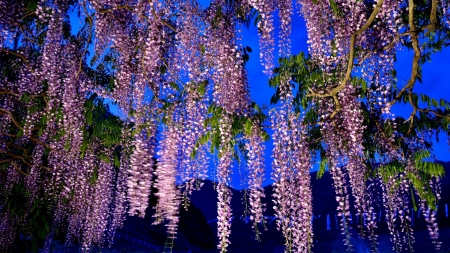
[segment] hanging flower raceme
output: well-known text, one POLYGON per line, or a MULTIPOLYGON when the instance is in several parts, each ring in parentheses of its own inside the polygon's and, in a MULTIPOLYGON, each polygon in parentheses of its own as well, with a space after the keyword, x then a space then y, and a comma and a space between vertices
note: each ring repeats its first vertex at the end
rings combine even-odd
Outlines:
POLYGON ((248 137, 248 141, 245 146, 248 152, 248 159, 249 179, 248 185, 250 192, 250 211, 251 213, 250 218, 254 223, 253 225, 254 229, 257 229, 258 223, 264 222, 263 217, 264 205, 260 200, 265 197, 264 193, 264 189, 262 187, 264 180, 265 173, 264 158, 264 152, 265 146, 262 138, 260 134, 260 130, 254 127, 254 129, 248 137))
POLYGON ((291 19, 291 17, 293 13, 293 1, 291 0, 278 0, 278 5, 280 21, 280 33, 279 52, 281 56, 289 56, 290 54, 290 46, 291 44, 289 36, 290 36, 292 28, 291 19))
POLYGON ((226 249, 230 243, 229 239, 228 239, 231 232, 231 221, 232 211, 230 206, 232 194, 231 190, 229 189, 230 177, 232 169, 232 157, 231 148, 229 143, 231 139, 231 120, 229 115, 224 115, 221 120, 219 128, 220 128, 221 148, 219 156, 220 156, 217 172, 218 184, 217 186, 218 198, 217 208, 218 212, 217 231, 219 239, 218 249, 222 252, 226 252, 226 249))
MULTIPOLYGON (((7 212, 5 212, 0 214, 0 232, 1 230, 3 235, 4 236, 0 237, 0 250, 6 252, 11 251, 17 231, 13 224, 14 218, 12 215, 7 212)), ((3 210, 4 206, 0 206, 0 210, 3 210)))
POLYGON ((171 238, 175 238, 179 219, 180 195, 179 189, 177 188, 176 181, 178 173, 180 160, 179 161, 180 151, 180 133, 177 126, 169 126, 162 132, 163 138, 160 144, 161 148, 158 152, 158 158, 159 156, 157 167, 155 173, 156 179, 155 188, 159 191, 155 194, 158 198, 158 202, 155 208, 156 210, 155 216, 157 224, 167 219, 167 231, 171 238))
POLYGON ((28 202, 32 203, 33 202, 39 189, 39 186, 41 182, 42 164, 42 157, 44 153, 44 148, 41 146, 37 146, 33 152, 33 165, 30 170, 28 177, 26 179, 25 186, 26 184, 26 189, 30 197, 28 202))
POLYGON ((341 151, 345 150, 344 141, 341 137, 348 133, 338 128, 337 125, 330 123, 326 123, 322 125, 322 134, 324 137, 325 143, 327 150, 327 157, 329 168, 329 170, 333 180, 333 185, 335 189, 336 199, 338 203, 337 211, 339 217, 343 217, 340 222, 341 226, 344 228, 343 233, 346 237, 345 242, 348 248, 351 249, 353 245, 349 242, 351 236, 349 230, 350 226, 349 221, 351 219, 350 214, 350 195, 348 187, 349 173, 347 167, 347 156, 341 151))
POLYGON ((130 163, 128 171, 127 188, 128 188, 127 197, 129 204, 129 208, 128 215, 134 215, 138 214, 140 218, 145 216, 145 211, 147 208, 150 194, 153 170, 154 162, 153 164, 154 146, 154 129, 147 134, 144 130, 136 136, 132 144, 134 148, 130 158, 130 163))
POLYGON ((89 91, 89 86, 84 76, 81 72, 80 60, 74 45, 68 45, 65 47, 66 51, 66 60, 65 71, 67 75, 63 80, 63 99, 62 97, 63 125, 65 130, 68 134, 67 139, 70 144, 69 147, 70 154, 75 157, 79 155, 80 149, 83 139, 84 114, 84 110, 83 106, 85 98, 85 94, 89 91))
POLYGON ((17 21, 23 17, 24 13, 24 3, 19 1, 7 0, 2 0, 0 3, 0 48, 4 48, 4 43, 7 42, 8 38, 10 34, 7 28, 10 25, 15 25, 17 21))
POLYGON ((211 50, 206 56, 208 60, 213 63, 214 71, 213 69, 212 79, 214 86, 213 98, 215 103, 223 108, 228 113, 247 113, 249 109, 249 101, 248 82, 245 69, 243 66, 243 57, 237 44, 236 32, 233 17, 235 9, 229 8, 220 5, 220 0, 209 11, 209 18, 219 14, 216 13, 219 8, 225 9, 221 13, 221 19, 217 20, 209 20, 209 22, 214 24, 207 28, 206 33, 210 38, 205 46, 211 50))
MULTIPOLYGON (((391 238, 390 239, 393 245, 392 248, 397 252, 401 252, 404 246, 401 239, 400 231, 398 223, 399 217, 399 211, 403 211, 405 196, 402 196, 403 192, 400 190, 405 188, 405 175, 402 173, 396 177, 392 177, 387 180, 381 184, 383 192, 383 202, 386 212, 386 221, 391 234, 391 238), (399 181, 401 188, 396 186, 399 181)), ((409 230, 410 235, 412 235, 410 224, 403 223, 402 226, 406 226, 409 230)), ((413 241, 413 236, 409 238, 413 241)), ((405 221, 404 217, 400 218, 405 221)), ((411 240, 410 243, 413 243, 411 240)), ((400 216, 402 216, 401 212, 400 216)))
POLYGON ((274 143, 274 147, 272 156, 274 160, 272 164, 273 169, 272 176, 274 181, 274 190, 275 210, 277 217, 277 224, 279 229, 281 229, 285 238, 287 250, 292 250, 298 252, 308 252, 312 245, 312 238, 313 234, 311 222, 312 216, 312 196, 309 171, 312 166, 312 158, 306 140, 306 130, 294 113, 289 112, 287 115, 271 114, 272 125, 275 130, 273 135, 274 143))
POLYGON ((184 130, 183 128, 184 136, 182 140, 182 152, 181 179, 184 184, 185 182, 185 191, 190 194, 195 187, 194 180, 205 179, 207 175, 207 167, 208 163, 205 146, 195 149, 196 142, 206 131, 206 130, 202 123, 206 118, 207 106, 205 97, 196 90, 194 86, 189 86, 185 88, 188 90, 188 94, 186 98, 186 110, 184 120, 184 130))
MULTIPOLYGON (((259 43, 261 53, 260 54, 260 60, 264 68, 264 73, 271 76, 274 65, 274 57, 273 53, 275 45, 274 32, 274 25, 273 14, 277 1, 269 0, 247 0, 248 4, 260 13, 260 21, 259 19, 257 25, 260 34, 259 43)), ((282 28, 281 37, 282 35, 282 46, 284 52, 287 45, 289 32, 290 21, 290 17, 284 16, 281 24, 282 28)), ((292 9, 288 6, 292 6, 291 1, 287 0, 288 1, 280 1, 280 5, 286 13, 290 13, 292 9)))
POLYGON ((342 105, 342 113, 341 115, 343 124, 342 125, 344 129, 338 133, 340 133, 339 140, 345 142, 347 150, 342 158, 339 159, 342 161, 346 161, 345 167, 348 172, 349 181, 352 191, 352 195, 355 199, 355 207, 358 211, 358 215, 362 215, 369 212, 369 206, 367 206, 367 189, 365 177, 366 166, 364 164, 364 159, 362 143, 363 141, 363 128, 364 130, 362 113, 359 107, 359 103, 355 95, 356 91, 354 87, 348 84, 338 95, 342 105))
POLYGON ((46 42, 43 50, 43 54, 41 59, 42 63, 40 70, 44 77, 47 81, 48 85, 48 90, 47 92, 50 98, 50 100, 48 104, 47 113, 51 119, 54 118, 55 111, 58 106, 58 99, 61 94, 61 75, 63 70, 62 61, 60 61, 62 54, 61 55, 62 48, 61 44, 62 36, 62 30, 63 22, 62 15, 58 9, 54 9, 50 20, 46 38, 46 42))
POLYGON ((105 242, 106 232, 108 228, 108 223, 110 219, 111 212, 110 211, 110 204, 113 196, 112 192, 114 171, 111 164, 101 160, 98 162, 96 171, 95 172, 94 185, 90 186, 88 198, 89 203, 85 218, 85 223, 83 227, 82 248, 88 250, 92 248, 92 244, 103 246, 105 242))

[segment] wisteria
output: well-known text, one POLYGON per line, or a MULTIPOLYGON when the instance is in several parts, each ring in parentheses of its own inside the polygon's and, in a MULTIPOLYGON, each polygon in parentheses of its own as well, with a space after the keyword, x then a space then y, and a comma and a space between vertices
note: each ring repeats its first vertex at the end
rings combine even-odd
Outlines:
POLYGON ((264 191, 262 187, 264 181, 265 173, 264 156, 265 146, 262 137, 258 134, 259 129, 255 128, 256 129, 252 129, 251 136, 249 137, 249 141, 246 145, 246 149, 248 150, 248 161, 249 175, 248 184, 250 192, 250 200, 251 214, 250 218, 254 223, 254 227, 256 230, 259 222, 264 222, 263 216, 264 210, 264 206, 261 202, 264 197, 264 191))
POLYGON ((145 211, 148 206, 151 185, 153 173, 153 163, 152 156, 154 147, 153 146, 154 138, 152 135, 156 134, 154 133, 145 134, 143 133, 139 134, 133 142, 134 150, 130 158, 130 163, 128 172, 129 176, 127 180, 127 196, 129 200, 129 215, 134 215, 136 211, 140 217, 144 217, 145 211))
POLYGON ((285 238, 285 252, 311 252, 314 243, 312 193, 310 171, 318 162, 320 176, 327 170, 331 173, 337 204, 336 221, 345 236, 345 243, 351 251, 352 229, 371 238, 372 252, 377 252, 376 222, 383 209, 394 251, 412 250, 414 240, 412 211, 419 206, 424 213, 431 239, 437 251, 441 246, 436 215, 443 169, 431 153, 434 134, 444 132, 450 137, 450 101, 415 92, 414 85, 422 80, 422 67, 432 54, 449 44, 450 9, 448 0, 415 1, 411 0, 346 1, 340 0, 212 0, 207 7, 196 1, 28 0, 20 1, 0 0, 0 232, 0 252, 23 251, 21 240, 33 242, 43 252, 49 252, 54 238, 62 238, 65 244, 77 243, 83 252, 113 245, 116 230, 121 228, 127 216, 147 217, 151 212, 153 223, 162 223, 166 226, 169 249, 176 237, 182 203, 187 208, 191 194, 202 186, 202 180, 216 176, 218 249, 225 253, 230 244, 231 224, 233 214, 231 185, 234 169, 244 167, 247 178, 249 212, 256 239, 260 239, 261 225, 266 224, 264 187, 266 171, 270 170, 274 188, 273 196, 277 227, 285 238), (275 91, 270 107, 258 105, 251 97, 247 65, 252 49, 245 44, 241 29, 253 24, 259 31, 259 60, 275 91), (292 55, 291 33, 294 15, 301 15, 306 25, 308 52, 292 55), (413 51, 410 77, 398 79, 394 63, 398 50, 413 51), (409 104, 411 112, 405 119, 391 111, 399 103, 409 104), (36 224, 37 212, 48 225, 38 228, 38 234, 23 224, 36 224), (273 141, 273 150, 265 150, 267 140, 273 141), (19 205, 12 203, 11 199, 25 200, 19 205), (354 223, 353 212, 363 221, 354 223), (156 205, 148 206, 154 196, 156 205), (280 57, 276 64, 275 49, 280 57), (217 167, 209 163, 217 159, 217 167))
POLYGON ((312 203, 309 171, 311 167, 312 160, 305 137, 305 130, 294 114, 280 116, 273 116, 273 124, 277 126, 277 130, 274 134, 273 167, 274 169, 272 173, 275 182, 274 187, 274 198, 276 202, 275 210, 278 219, 277 224, 282 231, 286 239, 286 247, 288 251, 301 252, 307 252, 311 247, 313 235, 312 227, 310 222, 312 218, 312 203))
POLYGON ((164 219, 168 221, 168 232, 172 238, 176 235, 176 230, 178 223, 178 210, 180 203, 180 195, 179 190, 176 184, 176 178, 179 168, 179 152, 180 152, 178 144, 180 140, 180 136, 178 131, 175 127, 171 127, 163 132, 162 148, 159 152, 160 158, 158 168, 156 172, 157 179, 156 184, 156 188, 160 190, 157 194, 159 201, 156 207, 156 221, 161 223, 164 219))

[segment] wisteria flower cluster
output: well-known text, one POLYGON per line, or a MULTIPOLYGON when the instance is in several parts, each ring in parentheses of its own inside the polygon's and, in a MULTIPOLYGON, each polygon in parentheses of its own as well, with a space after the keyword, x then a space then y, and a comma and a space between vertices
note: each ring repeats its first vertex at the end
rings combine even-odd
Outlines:
POLYGON ((265 222, 264 187, 267 164, 271 164, 277 225, 286 239, 286 252, 311 252, 314 236, 311 223, 313 210, 310 171, 316 162, 320 164, 319 175, 328 169, 333 179, 341 226, 347 246, 351 249, 352 210, 356 210, 358 217, 368 216, 366 224, 358 223, 360 235, 369 234, 373 252, 377 252, 376 215, 383 207, 395 250, 412 249, 411 205, 425 210, 428 229, 436 249, 440 249, 436 212, 443 169, 430 153, 433 135, 441 131, 450 136, 450 102, 415 93, 414 85, 422 80, 422 66, 432 54, 450 42, 450 9, 448 0, 415 1, 409 0, 348 1, 342 0, 214 0, 205 8, 195 1, 89 0, 0 0, 0 251, 28 251, 28 246, 49 252, 53 238, 64 236, 65 244, 78 243, 83 251, 88 252, 95 246, 110 246, 127 216, 153 214, 154 222, 166 224, 169 241, 176 238, 181 203, 187 208, 190 194, 201 187, 201 181, 214 174, 217 180, 217 232, 220 252, 226 252, 229 245, 233 212, 231 208, 233 169, 239 161, 246 169, 246 185, 249 189, 249 213, 257 239, 265 222), (251 49, 242 44, 240 28, 252 22, 258 28, 260 52, 259 58, 275 92, 269 114, 251 99, 246 67, 251 49), (303 53, 292 55, 291 31, 294 12, 305 19, 309 57, 303 53), (405 48, 413 51, 410 78, 404 82, 397 79, 394 63, 396 51, 405 48), (397 103, 409 104, 413 110, 407 119, 394 115, 390 109, 397 103), (267 161, 264 141, 273 140, 271 160, 267 161), (154 194, 158 203, 149 209, 150 198, 154 194), (276 47, 281 58, 277 66, 274 61, 276 47))

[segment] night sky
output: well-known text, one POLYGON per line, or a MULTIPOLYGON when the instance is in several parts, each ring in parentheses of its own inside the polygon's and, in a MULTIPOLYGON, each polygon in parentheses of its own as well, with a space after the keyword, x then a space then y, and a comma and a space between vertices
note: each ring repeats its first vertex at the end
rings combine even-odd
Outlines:
MULTIPOLYGON (((431 55, 431 62, 425 63, 423 70, 422 84, 417 82, 413 90, 425 94, 435 99, 450 99, 450 68, 450 48, 446 48, 442 51, 431 55)), ((254 50, 250 54, 250 60, 247 64, 248 77, 250 88, 251 98, 260 105, 265 104, 270 107, 270 99, 275 90, 268 85, 268 77, 262 73, 263 68, 260 62, 257 29, 254 25, 249 28, 242 27, 242 41, 241 42, 243 46, 249 46, 254 50)), ((302 51, 306 53, 308 52, 307 36, 305 23, 302 17, 298 13, 294 13, 292 21, 291 48, 291 54, 297 54, 302 51)), ((395 67, 397 71, 397 77, 399 81, 398 86, 403 87, 410 76, 412 62, 413 52, 403 48, 403 50, 398 51, 395 67)), ((450 161, 449 145, 447 141, 447 136, 441 133, 439 136, 439 142, 434 141, 434 154, 439 161, 450 161)), ((399 105, 398 103, 393 106, 392 111, 395 115, 399 115, 407 119, 412 111, 411 105, 399 105)), ((266 185, 271 183, 270 177, 272 141, 266 144, 266 185)), ((239 177, 233 177, 233 186, 240 189, 239 182, 239 177)), ((279 26, 278 17, 276 13, 275 18, 276 36, 278 36, 279 26)), ((274 57, 278 58, 278 47, 274 52, 274 57)), ((314 166, 313 171, 319 167, 314 166)), ((239 173, 236 169, 234 173, 239 173)))
MULTIPOLYGON (((270 109, 270 99, 275 90, 268 85, 268 81, 269 77, 262 72, 263 68, 260 62, 257 28, 253 24, 248 28, 244 26, 239 27, 242 31, 238 36, 242 36, 241 45, 252 47, 252 53, 250 53, 250 59, 246 66, 248 72, 248 76, 251 98, 260 105, 266 104, 270 109)), ((431 56, 432 62, 426 63, 423 67, 423 84, 417 83, 414 88, 415 91, 424 93, 438 100, 442 98, 450 100, 450 70, 449 65, 450 53, 450 49, 448 48, 431 56)), ((305 23, 296 10, 292 18, 291 49, 291 54, 297 54, 301 52, 307 52, 307 36, 305 23)), ((399 86, 403 87, 410 75, 413 53, 405 49, 398 52, 397 57, 397 61, 395 66, 398 74, 399 86)), ((444 134, 440 134, 440 143, 434 142, 434 153, 437 159, 443 161, 449 161, 449 147, 447 142, 447 138, 444 134)), ((266 184, 273 183, 270 179, 272 141, 266 143, 266 184)), ((392 113, 408 118, 412 108, 408 105, 399 105, 397 102, 392 109, 392 113)), ((242 170, 235 162, 232 186, 238 189, 243 189, 240 183, 244 179, 241 174, 242 170)), ((78 27, 78 21, 76 15, 71 15, 72 22, 75 34, 78 27)), ((277 12, 274 16, 275 24, 275 36, 278 37, 279 25, 277 12)), ((206 8, 210 2, 209 0, 200 0, 201 5, 206 8)), ((275 62, 277 62, 278 56, 278 48, 274 49, 275 62)), ((118 114, 117 107, 113 105, 110 105, 113 112, 118 114)), ((210 179, 214 179, 213 171, 211 168, 210 179)), ((313 169, 314 170, 318 168, 317 164, 313 169)))

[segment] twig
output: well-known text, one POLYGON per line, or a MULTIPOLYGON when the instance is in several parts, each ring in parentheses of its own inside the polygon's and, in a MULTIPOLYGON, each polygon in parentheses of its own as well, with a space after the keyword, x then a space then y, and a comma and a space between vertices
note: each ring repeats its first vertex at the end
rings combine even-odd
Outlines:
POLYGON ((24 157, 20 156, 14 154, 1 149, 0 148, 0 153, 3 153, 13 158, 20 160, 26 164, 30 166, 34 165, 33 164, 26 160, 24 157))
POLYGON ((6 160, 2 160, 1 159, 0 164, 6 163, 11 161, 11 159, 7 159, 6 160))
POLYGON ((174 78, 180 83, 183 88, 184 86, 184 85, 182 81, 172 72, 167 63, 165 60, 166 59, 162 59, 165 66, 166 66, 167 70, 173 77, 174 78))
POLYGON ((22 17, 19 19, 22 20, 27 17, 33 15, 37 14, 36 13, 35 11, 31 11, 27 13, 22 17))
POLYGON ((23 128, 15 119, 13 115, 10 111, 0 108, 0 113, 7 114, 8 114, 11 119, 11 120, 15 126, 22 130, 23 130, 23 128))
MULTIPOLYGON (((19 98, 23 95, 21 95, 12 91, 8 90, 4 88, 0 88, 0 90, 4 90, 2 91, 0 91, 0 95, 11 95, 19 98)), ((47 92, 42 92, 44 93, 33 95, 28 95, 33 98, 39 97, 43 97, 45 96, 47 92)))
POLYGON ((86 47, 83 52, 80 58, 79 65, 79 69, 77 73, 76 74, 76 78, 81 73, 82 69, 82 65, 83 59, 86 54, 88 50, 89 45, 91 42, 92 36, 92 32, 91 30, 93 25, 92 20, 92 18, 87 11, 84 1, 81 4, 83 8, 83 11, 85 14, 89 24, 89 28, 90 30, 89 35, 87 39, 87 43, 86 47))
POLYGON ((10 147, 17 149, 22 150, 23 154, 24 152, 25 157, 30 158, 30 155, 29 155, 27 150, 24 148, 12 142, 11 142, 0 140, 0 142, 4 143, 5 144, 10 147))
MULTIPOLYGON (((5 113, 3 114, 8 114, 10 116, 11 120, 15 126, 22 130, 24 130, 23 128, 14 118, 11 112, 7 110, 0 108, 0 112, 5 113)), ((36 143, 41 145, 51 150, 53 149, 47 144, 31 136, 30 135, 29 139, 36 143)))
POLYGON ((4 132, 0 132, 0 135, 4 135, 10 137, 16 137, 16 135, 11 134, 4 132))
POLYGON ((23 29, 24 28, 20 25, 18 25, 19 28, 24 36, 31 42, 37 45, 38 46, 42 46, 34 40, 29 37, 25 32, 23 29))
POLYGON ((34 72, 34 71, 29 64, 29 63, 26 57, 23 55, 22 54, 11 51, 5 48, 0 48, 0 51, 5 52, 5 53, 13 55, 18 57, 23 60, 29 70, 32 72, 34 72))
POLYGON ((104 14, 109 13, 116 10, 128 10, 132 12, 133 12, 133 7, 126 5, 118 5, 120 6, 116 6, 111 8, 103 8, 98 10, 99 13, 103 13, 104 14))
POLYGON ((16 170, 20 173, 26 176, 30 175, 24 172, 12 161, 11 162, 11 163, 16 170))

